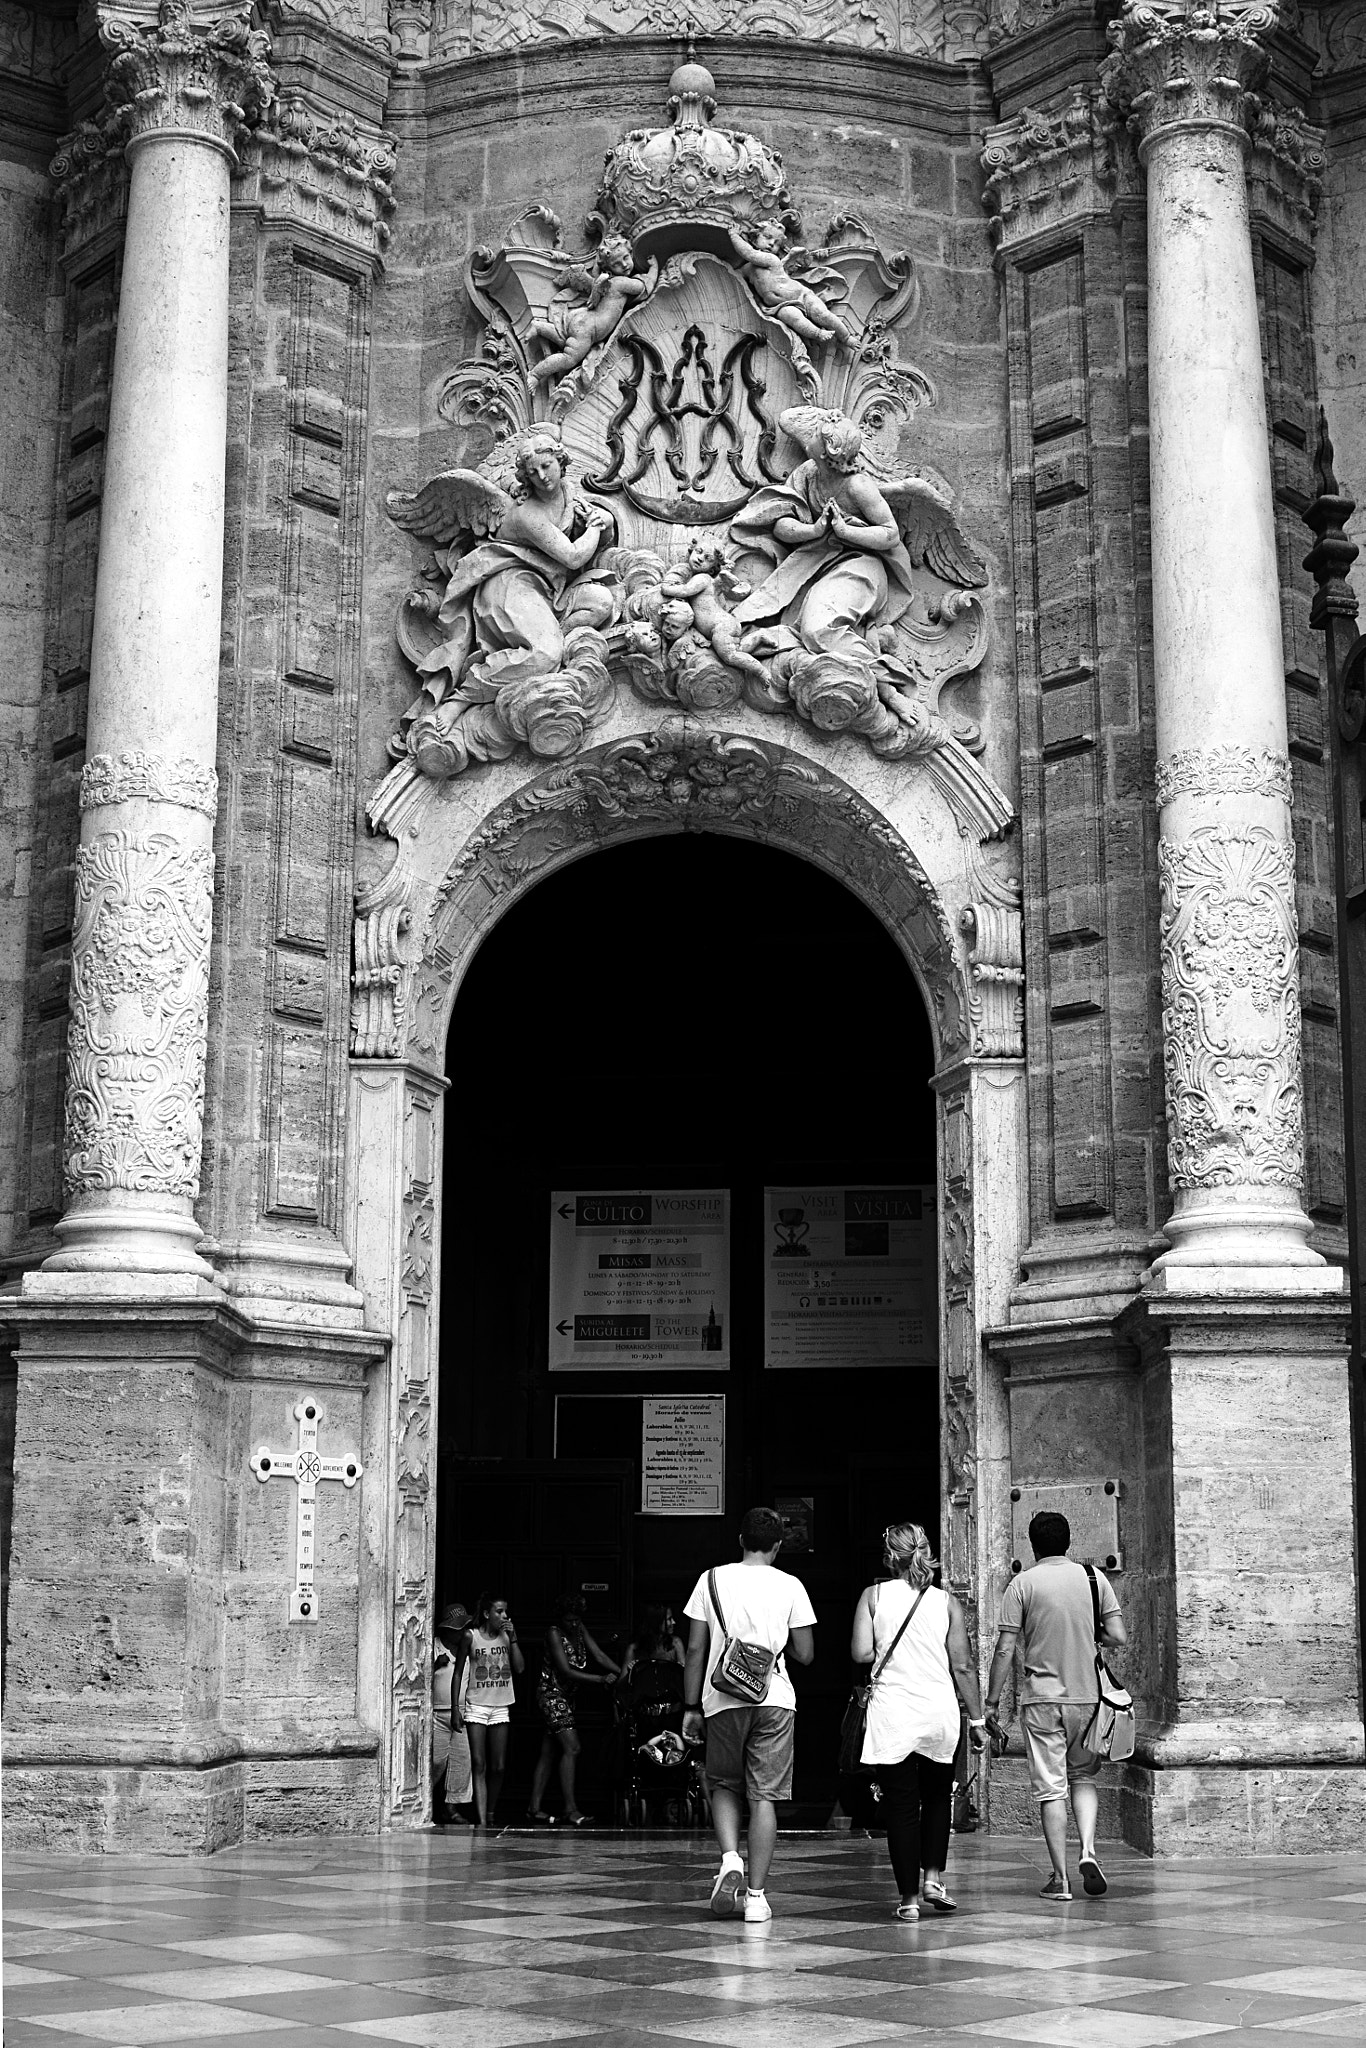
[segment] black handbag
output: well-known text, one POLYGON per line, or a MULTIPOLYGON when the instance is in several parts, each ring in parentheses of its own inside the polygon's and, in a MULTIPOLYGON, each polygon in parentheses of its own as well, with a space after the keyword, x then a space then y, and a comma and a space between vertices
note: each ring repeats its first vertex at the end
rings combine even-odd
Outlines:
POLYGON ((841 1724, 838 1766, 839 1773, 843 1776, 871 1773, 874 1767, 861 1762, 866 1730, 867 1709, 874 1687, 914 1617, 929 1585, 922 1588, 891 1644, 877 1664, 867 1684, 853 1687, 841 1724))

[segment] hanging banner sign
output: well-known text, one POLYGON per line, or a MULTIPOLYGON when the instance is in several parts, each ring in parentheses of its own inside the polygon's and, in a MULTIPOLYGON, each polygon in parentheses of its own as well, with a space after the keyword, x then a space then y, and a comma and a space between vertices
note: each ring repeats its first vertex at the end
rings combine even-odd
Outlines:
POLYGON ((658 1516, 704 1516, 724 1513, 725 1396, 648 1398, 643 1401, 641 1513, 658 1516))
POLYGON ((930 1186, 862 1188, 766 1188, 765 1363, 771 1368, 936 1366, 938 1362, 936 1191, 930 1186))
POLYGON ((619 1193, 554 1192, 551 1201, 549 1370, 634 1370, 644 1367, 711 1370, 729 1367, 729 1193, 725 1190, 654 1190, 619 1193))

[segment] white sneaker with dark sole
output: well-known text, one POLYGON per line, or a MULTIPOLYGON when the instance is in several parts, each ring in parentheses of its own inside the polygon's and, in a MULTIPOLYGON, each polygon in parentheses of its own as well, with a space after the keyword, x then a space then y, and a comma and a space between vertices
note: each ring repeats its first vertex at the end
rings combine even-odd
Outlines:
POLYGON ((747 1890, 744 1906, 744 1919, 747 1925, 759 1924, 772 1920, 772 1910, 765 1896, 747 1890))
POLYGON ((1067 1881, 1053 1874, 1039 1894, 1044 1900, 1060 1903, 1070 1903, 1073 1896, 1067 1881))
POLYGON ((735 1914, 740 1893, 745 1884, 745 1874, 742 1868, 730 1867, 722 1868, 713 1884, 710 1901, 710 1911, 717 1917, 730 1917, 735 1914))
POLYGON ((1085 1893, 1092 1898, 1102 1896, 1108 1891, 1108 1883, 1098 1862, 1094 1857, 1081 1857, 1079 1864, 1079 1869, 1085 1893))

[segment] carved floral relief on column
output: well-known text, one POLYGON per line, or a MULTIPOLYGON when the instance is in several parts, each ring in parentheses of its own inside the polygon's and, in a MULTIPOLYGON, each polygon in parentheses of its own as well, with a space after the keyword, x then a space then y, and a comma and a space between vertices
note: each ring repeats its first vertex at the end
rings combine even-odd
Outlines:
POLYGON ((967 1086, 941 1098, 940 1165, 941 1381, 945 1523, 942 1537, 946 1578, 964 1605, 974 1646, 976 1638, 977 1470, 977 1339, 974 1300, 974 1264, 972 1114, 967 1086))
POLYGON ((120 1189, 192 1199, 198 1195, 202 1133, 213 870, 211 849, 186 845, 169 833, 102 832, 82 845, 77 853, 67 1080, 65 1170, 69 1195, 120 1189))
POLYGON ((1299 1189, 1303 1179, 1301 1028, 1293 841, 1261 826, 1221 824, 1201 826, 1181 840, 1160 840, 1163 1036, 1168 1115, 1169 1172, 1174 1189, 1256 1184, 1299 1189))
POLYGON ((389 1811, 414 1816, 425 1812, 429 1790, 432 1587, 434 1554, 433 1465, 435 1447, 433 1347, 436 1335, 435 1192, 439 1169, 438 1088, 409 1079, 404 1107, 403 1174, 399 1284, 399 1315, 390 1422, 395 1459, 393 1719, 390 1752, 389 1811))
POLYGON ((124 750, 117 758, 108 754, 93 755, 82 767, 80 786, 80 807, 82 811, 118 804, 134 798, 176 805, 202 813, 213 822, 217 813, 218 778, 215 769, 186 754, 173 760, 138 750, 124 750))
POLYGON ((161 130, 191 135, 231 152, 272 100, 273 82, 268 66, 269 37, 250 26, 250 7, 242 4, 223 13, 200 33, 187 0, 161 0, 155 26, 112 8, 99 8, 100 40, 111 53, 106 89, 116 124, 129 143, 161 130))

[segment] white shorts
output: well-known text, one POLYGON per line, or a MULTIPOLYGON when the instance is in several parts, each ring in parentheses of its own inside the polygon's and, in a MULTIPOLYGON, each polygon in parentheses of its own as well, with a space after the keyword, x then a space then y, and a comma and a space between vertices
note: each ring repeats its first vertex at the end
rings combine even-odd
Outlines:
POLYGON ((493 1726, 508 1725, 511 1713, 507 1706, 487 1706, 467 1703, 464 1709, 464 1719, 466 1727, 475 1726, 493 1726))

